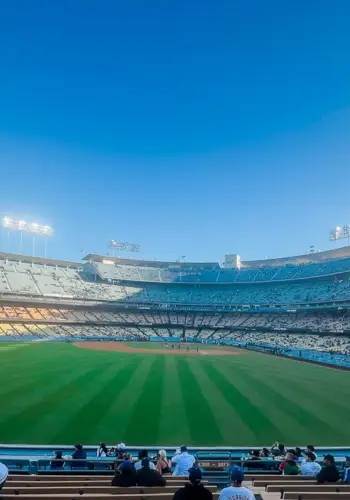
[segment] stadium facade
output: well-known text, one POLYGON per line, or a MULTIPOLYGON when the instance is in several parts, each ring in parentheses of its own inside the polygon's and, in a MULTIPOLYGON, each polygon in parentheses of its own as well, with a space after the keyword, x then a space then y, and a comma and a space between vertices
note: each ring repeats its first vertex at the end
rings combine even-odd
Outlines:
POLYGON ((315 351, 331 358, 333 363, 349 366, 350 340, 350 246, 330 251, 285 258, 243 262, 237 267, 222 267, 217 263, 160 262, 125 259, 89 254, 80 263, 0 253, 0 339, 5 340, 74 340, 95 339, 124 340, 141 339, 230 343, 234 345, 267 350, 278 349, 282 354, 312 357, 315 351))

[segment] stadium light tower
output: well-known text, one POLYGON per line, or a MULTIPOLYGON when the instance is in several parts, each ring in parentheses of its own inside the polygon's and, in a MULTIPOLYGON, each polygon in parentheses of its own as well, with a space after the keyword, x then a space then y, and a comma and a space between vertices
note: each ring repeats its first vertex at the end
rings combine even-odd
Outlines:
POLYGON ((335 229, 330 231, 330 240, 332 241, 336 241, 344 239, 348 239, 348 245, 350 245, 350 225, 346 225, 342 226, 338 225, 335 229))
POLYGON ((125 242, 121 242, 116 240, 111 240, 109 244, 109 246, 112 250, 114 256, 116 250, 126 251, 133 252, 139 252, 140 250, 140 245, 132 243, 125 242))
POLYGON ((20 254, 22 253, 23 243, 23 233, 31 235, 32 239, 32 254, 34 257, 35 251, 35 241, 36 236, 44 236, 44 253, 46 259, 47 253, 47 248, 48 238, 53 236, 54 232, 50 226, 46 225, 41 225, 35 222, 29 223, 23 220, 16 220, 9 217, 3 217, 2 221, 2 225, 7 232, 7 246, 6 251, 9 251, 10 241, 10 232, 20 232, 20 254))

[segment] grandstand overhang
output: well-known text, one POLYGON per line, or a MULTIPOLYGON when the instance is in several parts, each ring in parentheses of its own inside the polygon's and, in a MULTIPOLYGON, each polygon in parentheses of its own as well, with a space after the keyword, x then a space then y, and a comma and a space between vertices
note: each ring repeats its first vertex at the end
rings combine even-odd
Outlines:
POLYGON ((219 263, 215 262, 208 262, 204 263, 198 262, 179 262, 147 260, 122 258, 116 257, 109 255, 88 254, 81 260, 89 262, 97 262, 104 263, 107 261, 112 262, 115 264, 137 266, 168 268, 179 268, 188 269, 192 268, 211 269, 219 269, 220 267, 219 263))
POLYGON ((0 252, 0 260, 6 260, 16 262, 39 264, 54 266, 74 268, 78 269, 82 268, 82 264, 77 262, 61 260, 44 258, 36 256, 31 256, 20 254, 7 253, 5 252, 0 252))

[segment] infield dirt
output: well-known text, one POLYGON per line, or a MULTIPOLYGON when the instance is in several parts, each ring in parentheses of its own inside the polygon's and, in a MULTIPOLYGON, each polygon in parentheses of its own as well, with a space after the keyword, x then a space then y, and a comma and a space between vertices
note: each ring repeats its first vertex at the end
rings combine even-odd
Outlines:
POLYGON ((205 347, 198 350, 187 350, 186 346, 179 348, 167 348, 153 349, 137 347, 133 347, 117 342, 76 342, 74 345, 81 348, 96 350, 110 351, 134 353, 157 354, 167 354, 187 356, 210 355, 220 356, 235 355, 240 355, 243 353, 233 349, 213 349, 205 350, 205 347))

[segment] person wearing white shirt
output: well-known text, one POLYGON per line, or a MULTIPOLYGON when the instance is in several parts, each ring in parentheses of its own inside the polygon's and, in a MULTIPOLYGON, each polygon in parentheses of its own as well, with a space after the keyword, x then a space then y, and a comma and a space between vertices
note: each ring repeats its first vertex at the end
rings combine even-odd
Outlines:
POLYGON ((315 463, 316 457, 315 453, 310 452, 306 454, 306 460, 302 462, 301 469, 301 475, 310 476, 316 476, 321 470, 321 466, 316 461, 315 463))
POLYGON ((3 487, 7 479, 9 471, 6 465, 2 463, 0 463, 0 491, 3 487))
POLYGON ((195 464, 195 457, 189 454, 186 446, 181 446, 180 450, 180 454, 175 455, 172 460, 172 465, 176 465, 172 475, 175 476, 188 476, 188 472, 191 467, 195 464))
POLYGON ((252 491, 248 488, 241 486, 244 479, 244 473, 242 469, 238 467, 234 466, 231 472, 231 476, 232 486, 223 489, 220 494, 219 500, 255 500, 255 497, 252 491))
MULTIPOLYGON (((138 460, 134 465, 135 469, 137 470, 141 469, 142 465, 142 460, 145 458, 149 458, 148 455, 148 451, 146 450, 141 450, 138 454, 138 460)), ((149 468, 153 470, 157 469, 156 468, 155 464, 151 461, 149 461, 149 468)))
POLYGON ((100 458, 106 458, 108 455, 108 450, 105 443, 100 443, 100 445, 97 451, 97 457, 100 458))

